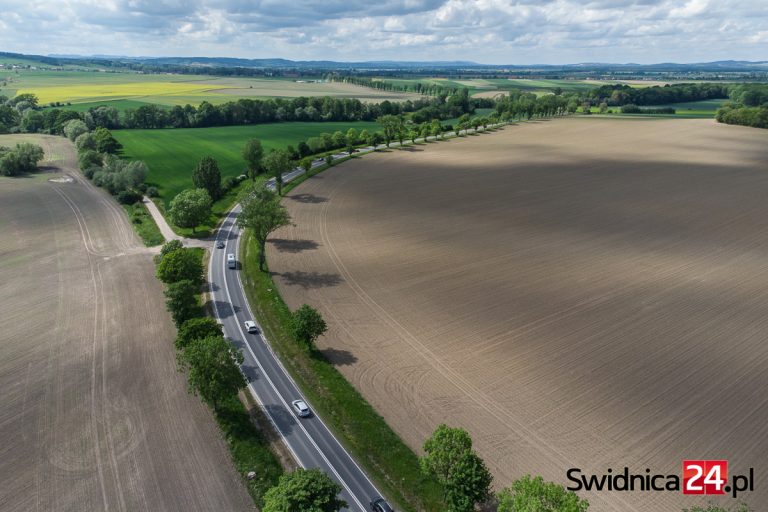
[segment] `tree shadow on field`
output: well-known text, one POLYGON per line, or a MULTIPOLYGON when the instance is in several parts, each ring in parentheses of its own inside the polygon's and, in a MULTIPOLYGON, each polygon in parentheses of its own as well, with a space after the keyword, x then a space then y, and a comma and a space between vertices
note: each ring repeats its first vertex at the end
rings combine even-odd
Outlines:
POLYGON ((301 203, 314 204, 323 203, 328 201, 328 199, 324 197, 318 196, 308 193, 303 193, 290 196, 287 197, 290 199, 301 203))
POLYGON ((317 351, 320 355, 333 364, 337 366, 346 366, 351 365, 358 361, 357 357, 349 351, 332 348, 328 348, 323 350, 317 351))
POLYGON ((314 250, 318 248, 319 244, 312 240, 300 239, 296 240, 286 239, 272 239, 268 241, 280 252, 297 253, 307 250, 314 250))
POLYGON ((313 289, 336 286, 344 281, 339 274, 311 272, 295 271, 294 272, 276 273, 279 276, 289 285, 298 285, 305 289, 313 289))
POLYGON ((420 152, 425 150, 422 148, 418 148, 414 146, 405 146, 400 148, 401 151, 416 152, 420 152))

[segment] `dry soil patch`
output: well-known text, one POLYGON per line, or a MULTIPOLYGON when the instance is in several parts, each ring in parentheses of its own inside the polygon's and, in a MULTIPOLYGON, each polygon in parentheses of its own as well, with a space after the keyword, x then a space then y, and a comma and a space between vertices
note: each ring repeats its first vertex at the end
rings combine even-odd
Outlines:
MULTIPOLYGON (((580 119, 513 125, 500 132, 367 157, 344 164, 305 182, 284 199, 297 225, 278 231, 268 246, 268 259, 282 294, 293 309, 306 302, 320 308, 331 328, 319 345, 411 446, 417 450, 438 423, 467 427, 501 487, 528 472, 565 484, 568 467, 602 475, 608 468, 679 474, 682 458, 728 458, 735 473, 754 466, 759 487, 745 499, 758 510, 768 502, 768 203, 768 132, 698 120, 580 119)), ((668 512, 706 502, 674 493, 584 493, 595 511, 668 512)))
POLYGON ((0 508, 5 511, 251 510, 252 504, 233 467, 226 448, 209 412, 197 398, 187 394, 183 375, 177 372, 172 341, 176 333, 164 307, 161 284, 155 279, 151 256, 134 234, 122 209, 101 191, 78 178, 72 146, 63 137, 2 137, 0 145, 27 139, 43 144, 49 157, 47 173, 17 178, 0 178, 0 388, 2 392, 0 411, 0 508), (74 183, 48 181, 67 175, 75 177, 74 183))

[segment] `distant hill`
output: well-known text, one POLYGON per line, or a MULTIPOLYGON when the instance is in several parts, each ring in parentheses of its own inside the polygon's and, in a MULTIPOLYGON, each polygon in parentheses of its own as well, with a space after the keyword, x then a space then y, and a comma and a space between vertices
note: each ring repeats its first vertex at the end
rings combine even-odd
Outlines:
POLYGON ((534 65, 490 65, 467 61, 378 61, 344 62, 327 60, 315 61, 297 61, 280 58, 251 59, 224 57, 141 57, 98 55, 85 56, 79 55, 51 55, 45 56, 0 52, 0 63, 15 59, 21 61, 36 62, 50 66, 93 65, 108 67, 135 69, 144 66, 153 69, 169 68, 251 70, 323 70, 327 71, 340 70, 377 70, 413 72, 418 70, 433 71, 442 69, 450 71, 493 72, 536 72, 547 73, 575 71, 656 73, 672 72, 689 73, 703 72, 712 73, 723 72, 768 72, 768 61, 743 61, 731 60, 697 63, 667 63, 647 64, 625 63, 599 63, 595 62, 555 65, 546 64, 534 65))

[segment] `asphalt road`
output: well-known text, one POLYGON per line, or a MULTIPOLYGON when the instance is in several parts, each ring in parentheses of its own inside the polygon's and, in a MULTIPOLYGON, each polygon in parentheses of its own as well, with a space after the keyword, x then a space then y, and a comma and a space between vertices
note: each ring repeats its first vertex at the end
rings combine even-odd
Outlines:
POLYGON ((234 221, 240 209, 239 205, 228 214, 217 233, 217 240, 225 240, 226 246, 222 249, 211 248, 212 254, 209 265, 209 278, 216 316, 223 325, 225 336, 242 351, 245 359, 241 369, 250 381, 249 387, 282 437, 300 465, 306 468, 320 468, 343 486, 342 497, 349 505, 348 510, 359 511, 369 510, 370 498, 381 495, 362 470, 331 433, 319 417, 313 413, 311 417, 299 418, 293 411, 291 404, 293 400, 301 398, 314 410, 311 403, 303 397, 261 334, 248 334, 242 324, 247 320, 259 321, 251 314, 240 280, 240 262, 237 269, 227 269, 226 254, 239 255, 240 231, 234 221))

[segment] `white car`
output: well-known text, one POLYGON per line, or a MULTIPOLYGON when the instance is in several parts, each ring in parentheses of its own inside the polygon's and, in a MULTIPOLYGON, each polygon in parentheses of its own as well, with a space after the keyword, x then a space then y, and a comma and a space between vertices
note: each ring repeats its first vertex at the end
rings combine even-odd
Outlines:
POLYGON ((307 405, 303 400, 295 400, 291 403, 294 409, 298 416, 303 417, 307 417, 311 415, 311 411, 307 405))
POLYGON ((250 320, 244 321, 244 325, 248 333, 252 333, 257 334, 259 331, 257 326, 255 322, 250 320))

